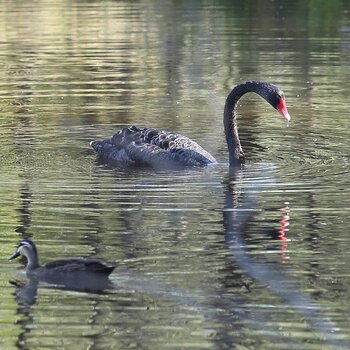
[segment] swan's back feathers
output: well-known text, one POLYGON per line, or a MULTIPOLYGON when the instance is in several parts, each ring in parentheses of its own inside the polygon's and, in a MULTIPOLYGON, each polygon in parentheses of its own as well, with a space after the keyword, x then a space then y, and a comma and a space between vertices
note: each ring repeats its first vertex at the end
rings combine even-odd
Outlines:
POLYGON ((213 157, 198 144, 187 137, 171 131, 167 131, 145 128, 139 128, 135 126, 123 129, 114 134, 111 139, 91 142, 91 146, 104 162, 114 165, 121 162, 133 163, 155 167, 188 166, 195 166, 202 167, 216 162, 215 158, 213 157))

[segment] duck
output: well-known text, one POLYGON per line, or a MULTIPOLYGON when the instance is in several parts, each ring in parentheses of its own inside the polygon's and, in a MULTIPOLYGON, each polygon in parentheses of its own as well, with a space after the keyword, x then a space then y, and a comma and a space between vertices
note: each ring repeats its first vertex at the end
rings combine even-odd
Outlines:
MULTIPOLYGON (((128 166, 132 165, 147 166, 155 168, 179 167, 205 167, 219 163, 216 159, 196 142, 185 136, 172 131, 160 130, 152 128, 142 128, 132 125, 132 126, 121 129, 109 138, 91 141, 90 145, 95 152, 102 163, 112 166, 128 166)), ((240 167, 245 161, 245 155, 242 148, 239 136, 236 118, 236 112, 237 104, 241 97, 247 93, 252 92, 257 94, 267 101, 272 107, 276 109, 288 123, 291 118, 288 112, 284 92, 278 87, 270 82, 253 81, 247 81, 234 87, 227 97, 224 108, 224 115, 223 120, 225 133, 229 156, 229 164, 230 168, 240 167)), ((218 132, 216 129, 212 132, 218 132)))
POLYGON ((64 283, 70 280, 74 281, 80 277, 98 277, 107 278, 116 267, 97 259, 83 258, 68 258, 51 261, 44 265, 40 265, 38 256, 38 252, 35 243, 29 239, 25 239, 20 241, 14 253, 9 257, 9 261, 13 260, 20 256, 24 256, 26 258, 27 262, 25 270, 27 276, 36 278, 36 279, 45 281, 49 283, 64 283))

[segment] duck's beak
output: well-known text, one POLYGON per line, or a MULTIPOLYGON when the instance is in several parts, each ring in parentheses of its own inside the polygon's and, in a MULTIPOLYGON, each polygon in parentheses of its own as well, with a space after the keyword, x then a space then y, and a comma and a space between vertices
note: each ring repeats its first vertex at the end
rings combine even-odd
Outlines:
POLYGON ((291 118, 288 112, 285 100, 282 98, 280 98, 279 103, 279 104, 276 108, 282 116, 287 122, 289 122, 291 118))
POLYGON ((10 261, 18 257, 19 255, 20 257, 20 254, 17 250, 15 253, 11 255, 8 259, 10 261))

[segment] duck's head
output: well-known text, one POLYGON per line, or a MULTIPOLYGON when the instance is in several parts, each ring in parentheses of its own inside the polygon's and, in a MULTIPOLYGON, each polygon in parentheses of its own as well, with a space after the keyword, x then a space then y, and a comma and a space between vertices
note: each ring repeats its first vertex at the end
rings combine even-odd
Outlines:
POLYGON ((25 256, 28 260, 32 257, 37 257, 37 250, 35 245, 33 241, 27 239, 25 240, 21 240, 16 250, 8 259, 10 261, 22 255, 23 256, 25 256))

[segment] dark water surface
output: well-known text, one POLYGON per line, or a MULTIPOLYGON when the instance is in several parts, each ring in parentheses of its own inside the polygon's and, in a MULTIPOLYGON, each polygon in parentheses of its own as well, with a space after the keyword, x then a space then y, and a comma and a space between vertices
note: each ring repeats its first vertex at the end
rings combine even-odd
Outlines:
POLYGON ((0 349, 348 349, 350 345, 350 237, 349 232, 350 200, 349 186, 350 4, 345 1, 89 1, 5 1, 0 1, 0 194, 1 259, 0 270, 0 349), (111 169, 99 165, 89 147, 90 140, 111 135, 116 129, 130 124, 175 130, 196 140, 219 160, 219 166, 203 169, 167 172, 142 169, 111 169), (8 264, 7 259, 22 237, 36 240, 42 263, 61 257, 79 256, 100 258, 119 265, 111 277, 113 288, 97 293, 64 290, 48 285, 35 285, 20 272, 20 260, 8 264), (222 118, 225 97, 234 85, 249 79, 272 81, 284 89, 292 120, 289 127, 266 102, 255 96, 245 96, 239 109, 240 136, 248 159, 245 168, 229 174, 222 118))

